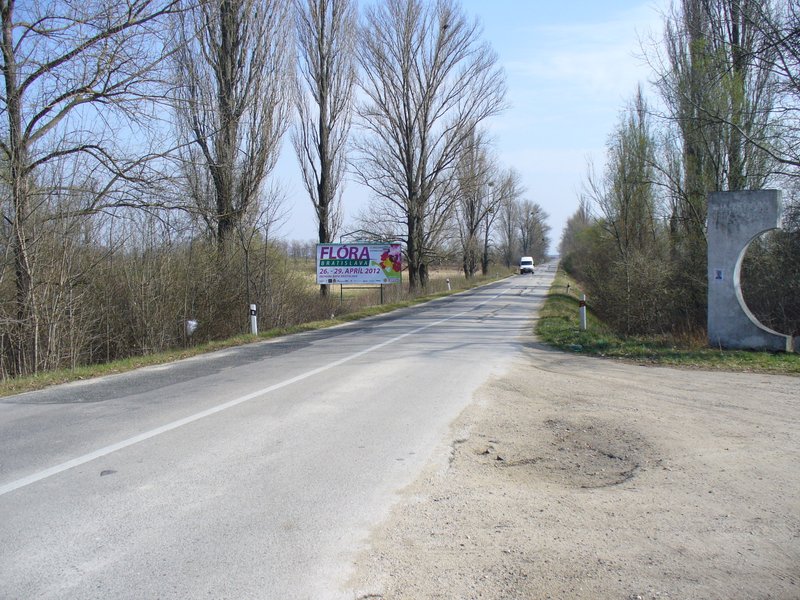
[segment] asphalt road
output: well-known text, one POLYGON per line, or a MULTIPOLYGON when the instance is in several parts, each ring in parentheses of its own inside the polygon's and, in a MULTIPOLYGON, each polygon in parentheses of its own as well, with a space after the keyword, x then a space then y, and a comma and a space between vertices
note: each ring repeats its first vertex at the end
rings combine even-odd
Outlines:
POLYGON ((323 331, 292 336, 116 376, 0 399, 0 598, 200 598, 335 599, 348 597, 342 591, 371 528, 385 518, 402 488, 412 482, 435 453, 442 452, 449 425, 472 400, 474 391, 491 376, 504 373, 521 352, 521 335, 528 331, 553 277, 553 269, 541 268, 532 276, 517 276, 479 289, 387 315, 323 331))

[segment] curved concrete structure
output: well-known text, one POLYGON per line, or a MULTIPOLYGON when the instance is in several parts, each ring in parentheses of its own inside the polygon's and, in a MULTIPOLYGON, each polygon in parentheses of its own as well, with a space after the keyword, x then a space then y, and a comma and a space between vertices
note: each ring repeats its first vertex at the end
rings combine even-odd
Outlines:
POLYGON ((711 346, 735 349, 754 349, 790 352, 794 350, 792 337, 772 330, 760 323, 746 306, 741 290, 740 277, 741 266, 749 244, 762 233, 780 227, 781 203, 781 194, 779 190, 720 192, 709 194, 708 204, 708 339, 711 346))

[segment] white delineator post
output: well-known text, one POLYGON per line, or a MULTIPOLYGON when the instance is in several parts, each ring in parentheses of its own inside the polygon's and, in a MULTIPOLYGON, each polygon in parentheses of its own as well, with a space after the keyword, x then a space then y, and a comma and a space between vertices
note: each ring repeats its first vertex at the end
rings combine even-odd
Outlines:
POLYGON ((584 332, 587 328, 586 305, 586 295, 582 295, 581 299, 579 302, 580 330, 584 332))
POLYGON ((258 335, 257 312, 257 308, 256 304, 250 304, 250 318, 251 334, 258 335))
POLYGON ((448 292, 449 291, 451 291, 451 286, 450 279, 448 278, 446 279, 447 285, 448 292))

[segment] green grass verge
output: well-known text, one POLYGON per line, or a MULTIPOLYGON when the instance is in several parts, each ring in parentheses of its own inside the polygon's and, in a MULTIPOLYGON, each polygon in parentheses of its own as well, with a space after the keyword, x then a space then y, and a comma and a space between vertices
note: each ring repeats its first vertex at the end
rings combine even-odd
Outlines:
POLYGON ((478 278, 468 281, 460 280, 452 291, 442 291, 385 304, 368 306, 353 312, 343 314, 327 320, 304 323, 288 327, 271 329, 261 332, 256 336, 245 334, 222 340, 209 342, 188 347, 114 361, 110 363, 84 366, 41 373, 34 375, 0 381, 0 397, 38 390, 54 385, 84 380, 131 371, 139 368, 164 364, 228 348, 287 335, 326 328, 412 306, 457 293, 495 281, 503 276, 478 278))
POLYGON ((623 337, 616 334, 587 309, 587 331, 581 331, 579 327, 579 301, 580 287, 563 272, 559 270, 540 315, 536 330, 537 337, 544 343, 566 351, 590 355, 623 359, 642 364, 654 364, 703 369, 800 375, 800 354, 747 351, 732 351, 709 348, 705 343, 694 340, 677 340, 670 336, 639 336, 623 337))

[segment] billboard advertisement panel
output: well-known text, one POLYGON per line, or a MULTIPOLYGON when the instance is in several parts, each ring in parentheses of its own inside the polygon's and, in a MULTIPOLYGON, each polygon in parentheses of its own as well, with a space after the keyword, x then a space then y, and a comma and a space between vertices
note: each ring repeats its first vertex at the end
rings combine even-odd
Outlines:
POLYGON ((402 259, 402 249, 400 243, 356 243, 339 244, 318 244, 316 248, 316 280, 318 284, 386 284, 401 283, 402 259))

